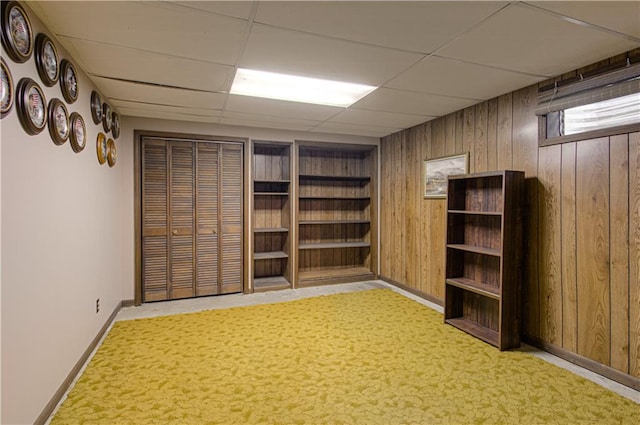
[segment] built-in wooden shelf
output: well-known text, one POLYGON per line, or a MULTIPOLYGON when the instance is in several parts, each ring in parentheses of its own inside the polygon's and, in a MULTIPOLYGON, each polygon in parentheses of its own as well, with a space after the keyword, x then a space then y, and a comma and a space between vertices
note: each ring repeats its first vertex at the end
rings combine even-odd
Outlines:
POLYGON ((305 174, 300 174, 299 177, 300 179, 323 180, 328 180, 339 181, 337 180, 346 181, 362 181, 364 182, 372 180, 370 176, 355 176, 333 175, 327 175, 305 174))
POLYGON ((253 179, 254 183, 258 183, 277 184, 283 184, 290 183, 290 180, 273 180, 257 179, 253 179))
POLYGON ((290 231, 287 228, 283 227, 276 227, 274 228, 256 228, 254 229, 254 233, 282 233, 290 231))
POLYGON ((254 259, 257 260, 278 259, 283 259, 288 258, 288 254, 286 252, 280 251, 272 251, 270 252, 258 252, 254 253, 254 259))
POLYGON ((291 284, 285 277, 281 276, 271 276, 267 277, 254 278, 254 292, 263 292, 277 290, 287 289, 291 288, 291 284))
POLYGON ((449 248, 469 252, 499 257, 501 256, 501 251, 498 249, 490 248, 468 244, 447 244, 447 248, 449 248))
POLYGON ((484 211, 462 210, 448 210, 448 213, 452 214, 473 215, 495 216, 501 216, 503 212, 495 211, 484 211))
POLYGON ((447 278, 446 283, 471 292, 491 298, 499 300, 500 296, 500 288, 482 283, 471 279, 465 278, 447 278))
POLYGON ((322 284, 349 282, 373 279, 374 275, 371 270, 365 267, 339 267, 335 268, 328 268, 321 270, 304 271, 299 273, 299 284, 301 287, 322 284))
POLYGON ((300 196, 299 199, 304 200, 370 200, 370 197, 366 196, 367 197, 363 196, 362 197, 358 196, 333 196, 318 195, 314 196, 300 196))
POLYGON ((330 243, 312 243, 300 244, 299 247, 300 250, 323 249, 346 248, 353 248, 370 247, 370 243, 366 242, 332 242, 330 243))
POLYGON ((370 224, 370 220, 304 220, 299 222, 300 225, 324 225, 345 224, 370 224))
POLYGON ((289 195, 287 192, 254 192, 254 195, 257 196, 283 196, 285 197, 289 195))

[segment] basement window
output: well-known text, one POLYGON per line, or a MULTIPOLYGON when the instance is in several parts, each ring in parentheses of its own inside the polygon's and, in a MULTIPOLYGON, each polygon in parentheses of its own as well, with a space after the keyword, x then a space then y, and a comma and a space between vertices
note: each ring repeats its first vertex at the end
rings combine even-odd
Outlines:
POLYGON ((539 91, 537 114, 539 118, 539 144, 543 146, 631 132, 640 130, 640 64, 634 64, 612 72, 587 79, 582 78, 578 81, 560 88, 556 85, 552 88, 539 91))

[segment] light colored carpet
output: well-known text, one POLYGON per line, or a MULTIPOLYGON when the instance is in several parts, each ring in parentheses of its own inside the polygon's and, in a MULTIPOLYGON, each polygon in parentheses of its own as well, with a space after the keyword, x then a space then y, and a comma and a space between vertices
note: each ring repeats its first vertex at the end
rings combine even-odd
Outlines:
POLYGON ((377 289, 287 302, 121 322, 117 322, 51 423, 56 424, 436 424, 638 424, 640 405, 573 374, 522 352, 502 352, 443 323, 442 315, 390 290, 377 289))

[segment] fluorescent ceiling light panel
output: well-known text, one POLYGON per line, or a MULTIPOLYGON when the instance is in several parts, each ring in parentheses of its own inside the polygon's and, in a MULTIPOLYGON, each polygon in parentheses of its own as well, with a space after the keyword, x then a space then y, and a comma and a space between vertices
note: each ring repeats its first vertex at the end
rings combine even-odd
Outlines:
POLYGON ((377 87, 366 85, 327 80, 290 75, 238 68, 230 93, 240 95, 307 103, 343 107, 347 107, 356 102, 376 89, 377 87))

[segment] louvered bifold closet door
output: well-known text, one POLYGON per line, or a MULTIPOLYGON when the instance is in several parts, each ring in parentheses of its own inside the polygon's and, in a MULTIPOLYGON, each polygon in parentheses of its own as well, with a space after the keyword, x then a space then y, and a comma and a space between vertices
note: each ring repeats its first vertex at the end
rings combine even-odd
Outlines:
POLYGON ((243 286, 242 236, 243 232, 242 221, 243 214, 242 207, 243 180, 242 155, 242 147, 235 145, 221 145, 221 188, 222 192, 221 207, 222 220, 221 225, 221 245, 222 254, 221 293, 227 293, 238 292, 242 290, 243 286))
POLYGON ((194 261, 195 256, 194 231, 194 179, 195 175, 194 152, 193 142, 171 142, 170 157, 170 208, 169 212, 171 233, 169 249, 170 255, 169 267, 170 281, 169 286, 171 299, 187 298, 195 296, 194 261))
POLYGON ((196 296, 220 294, 219 281, 219 250, 218 245, 219 221, 218 208, 220 192, 218 188, 219 178, 219 158, 220 150, 218 144, 210 143, 197 143, 196 192, 196 223, 197 234, 196 245, 197 254, 196 265, 196 296))
POLYGON ((142 254, 143 258, 142 267, 143 294, 145 301, 154 301, 165 300, 169 298, 168 285, 168 204, 167 200, 168 186, 168 163, 167 142, 162 140, 152 140, 144 139, 142 145, 142 254))

